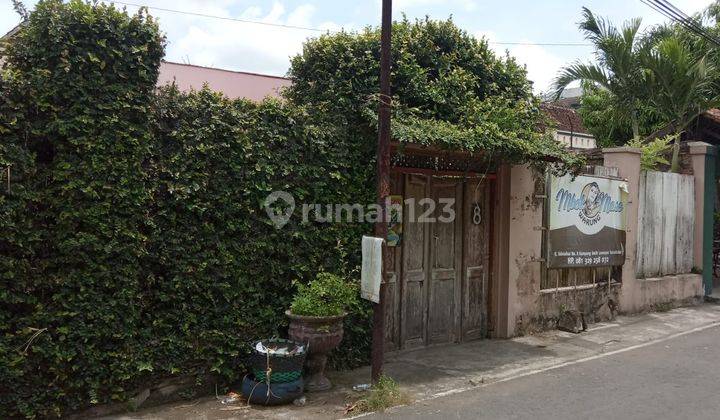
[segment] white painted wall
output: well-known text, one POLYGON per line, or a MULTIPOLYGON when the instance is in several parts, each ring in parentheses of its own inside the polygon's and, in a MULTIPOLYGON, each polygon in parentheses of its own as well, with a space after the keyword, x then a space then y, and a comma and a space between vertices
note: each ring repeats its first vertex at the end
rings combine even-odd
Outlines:
POLYGON ((562 131, 555 131, 554 135, 555 139, 567 147, 571 147, 579 149, 593 149, 597 147, 596 141, 594 137, 588 135, 580 134, 575 133, 571 135, 570 133, 562 131))

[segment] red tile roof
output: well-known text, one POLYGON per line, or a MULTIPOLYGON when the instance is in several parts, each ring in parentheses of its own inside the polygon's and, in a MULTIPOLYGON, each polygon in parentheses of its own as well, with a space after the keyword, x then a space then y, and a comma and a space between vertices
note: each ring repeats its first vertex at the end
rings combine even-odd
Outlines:
POLYGON ((710 109, 704 113, 704 116, 709 119, 716 123, 720 123, 720 109, 715 108, 711 108, 713 109, 710 109))
POLYGON ((574 109, 552 103, 541 103, 541 108, 551 119, 555 121, 558 130, 582 134, 590 135, 587 130, 583 125, 580 117, 574 109))

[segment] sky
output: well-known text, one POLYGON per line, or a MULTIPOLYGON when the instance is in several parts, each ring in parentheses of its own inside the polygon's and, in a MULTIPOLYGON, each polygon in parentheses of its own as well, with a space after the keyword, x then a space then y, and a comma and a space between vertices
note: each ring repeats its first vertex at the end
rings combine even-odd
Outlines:
MULTIPOLYGON (((283 76, 287 73, 290 57, 301 52, 303 41, 327 31, 363 29, 366 25, 379 25, 382 0, 126 0, 126 3, 149 6, 151 14, 157 17, 167 38, 166 60, 205 66, 283 76), (321 31, 237 22, 158 10, 152 7, 253 21, 316 29, 321 31)), ((644 27, 663 23, 667 19, 638 0, 393 0, 393 17, 424 18, 445 19, 451 16, 457 25, 475 37, 487 37, 492 48, 501 54, 507 51, 528 68, 528 75, 538 93, 547 89, 562 66, 577 60, 592 60, 591 46, 505 45, 499 43, 586 43, 577 27, 583 5, 616 23, 635 17, 642 17, 644 27)), ((0 0, 0 32, 6 33, 21 20, 14 11, 10 0, 0 0)), ((710 0, 672 0, 673 4, 688 14, 699 12, 714 1, 710 0)), ((116 1, 115 5, 133 12, 138 8, 116 1)), ((25 4, 30 10, 37 1, 25 0, 25 4)))

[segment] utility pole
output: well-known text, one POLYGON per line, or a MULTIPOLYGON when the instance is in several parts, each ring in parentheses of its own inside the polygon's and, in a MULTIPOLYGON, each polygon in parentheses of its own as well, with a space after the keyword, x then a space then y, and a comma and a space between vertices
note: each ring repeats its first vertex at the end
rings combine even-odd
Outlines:
MULTIPOLYGON (((378 203, 381 209, 375 228, 375 237, 386 239, 389 220, 389 211, 387 200, 390 193, 390 137, 391 99, 390 82, 391 48, 392 0, 383 0, 382 5, 380 77, 379 127, 377 150, 377 181, 378 203)), ((382 373, 384 353, 385 317, 385 312, 384 308, 386 291, 386 263, 389 259, 389 249, 384 242, 382 248, 382 264, 379 303, 373 303, 373 318, 371 364, 371 377, 373 382, 377 382, 382 373)))

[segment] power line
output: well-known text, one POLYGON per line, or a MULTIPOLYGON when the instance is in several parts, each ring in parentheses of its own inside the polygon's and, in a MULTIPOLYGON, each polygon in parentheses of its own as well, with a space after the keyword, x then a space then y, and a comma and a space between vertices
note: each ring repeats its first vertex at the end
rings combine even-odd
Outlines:
POLYGON ((191 12, 173 9, 137 4, 118 1, 114 1, 112 2, 124 5, 141 8, 142 7, 149 9, 173 13, 208 18, 251 24, 279 27, 291 29, 308 30, 310 31, 325 32, 325 30, 314 28, 292 25, 281 24, 257 21, 235 18, 207 14, 195 12, 191 12))
MULTIPOLYGON (((237 22, 242 23, 284 28, 289 29, 304 30, 318 32, 332 32, 330 29, 326 30, 318 28, 282 24, 258 21, 214 15, 196 12, 192 12, 174 9, 164 8, 120 1, 112 1, 115 3, 133 7, 142 7, 153 10, 199 17, 206 18, 237 22)), ((586 43, 558 42, 512 42, 486 41, 491 44, 504 45, 529 46, 550 46, 573 47, 583 47, 592 46, 592 44, 586 43)))
POLYGON ((568 43, 560 42, 504 42, 494 41, 486 41, 491 44, 506 45, 512 45, 535 46, 556 46, 579 47, 588 47, 593 46, 593 44, 587 43, 578 43, 566 42, 568 43))
POLYGON ((716 37, 700 24, 693 18, 691 18, 667 0, 657 0, 656 3, 661 3, 673 11, 675 15, 679 15, 681 18, 681 20, 690 25, 700 32, 700 35, 716 45, 720 46, 720 42, 716 37))
POLYGON ((640 1, 654 10, 690 31, 695 34, 704 38, 711 40, 704 32, 703 29, 694 22, 683 16, 684 14, 678 10, 672 8, 666 4, 657 1, 649 0, 642 0, 640 1))
POLYGON ((700 25, 693 19, 683 12, 678 8, 668 1, 663 0, 659 0, 654 2, 664 7, 664 9, 669 11, 675 16, 686 23, 689 24, 701 32, 705 32, 705 29, 700 25))
POLYGON ((670 18, 673 21, 681 24, 694 33, 701 36, 705 36, 703 33, 704 29, 678 9, 671 4, 660 1, 653 1, 651 0, 655 10, 670 18))
POLYGON ((718 46, 720 46, 720 41, 697 22, 695 19, 691 18, 667 0, 642 0, 640 1, 670 19, 674 22, 684 27, 688 30, 718 46))

